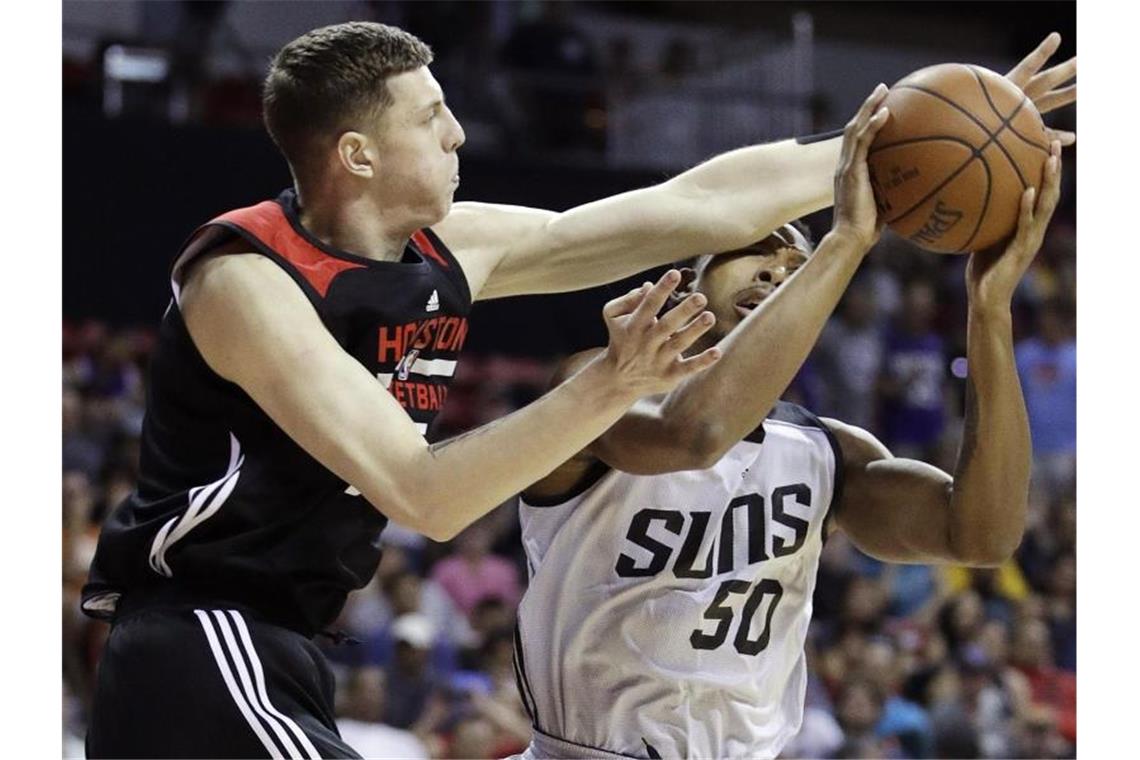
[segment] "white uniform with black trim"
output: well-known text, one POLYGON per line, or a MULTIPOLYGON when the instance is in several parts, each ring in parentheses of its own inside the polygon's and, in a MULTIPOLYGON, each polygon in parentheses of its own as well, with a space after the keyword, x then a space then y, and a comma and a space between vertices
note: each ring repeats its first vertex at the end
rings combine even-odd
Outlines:
POLYGON ((813 414, 793 404, 780 403, 760 428, 708 469, 641 477, 597 467, 580 492, 557 504, 520 503, 522 534, 530 571, 530 584, 520 606, 516 658, 520 687, 537 729, 528 756, 739 757, 775 757, 801 725, 806 685, 804 649, 826 516, 840 488, 840 455, 834 437, 813 414))

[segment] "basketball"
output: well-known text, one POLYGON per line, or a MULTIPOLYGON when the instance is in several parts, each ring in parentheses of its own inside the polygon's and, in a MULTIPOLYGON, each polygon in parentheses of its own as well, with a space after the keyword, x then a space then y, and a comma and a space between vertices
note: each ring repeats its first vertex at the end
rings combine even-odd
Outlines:
POLYGON ((1021 194, 1030 186, 1040 189, 1050 149, 1042 118, 1028 97, 1001 75, 974 65, 951 63, 927 67, 911 74, 892 86, 884 103, 891 116, 876 136, 868 154, 868 166, 879 215, 894 232, 927 250, 942 253, 961 253, 987 248, 1010 236, 1016 230, 1021 194))

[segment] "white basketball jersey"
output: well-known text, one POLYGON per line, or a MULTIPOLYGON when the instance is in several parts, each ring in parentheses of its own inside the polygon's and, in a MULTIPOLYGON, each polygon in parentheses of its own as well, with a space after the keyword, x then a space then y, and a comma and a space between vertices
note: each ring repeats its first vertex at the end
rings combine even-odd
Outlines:
MULTIPOLYGON (((531 581, 520 605, 516 660, 521 691, 539 733, 581 747, 584 756, 598 750, 631 757, 770 758, 797 732, 802 718, 806 684, 805 648, 825 518, 836 495, 840 460, 834 437, 812 413, 782 401, 758 430, 706 470, 639 476, 600 468, 583 491, 554 506, 521 502, 520 516, 531 581)), ((565 757, 566 744, 552 744, 565 757)))

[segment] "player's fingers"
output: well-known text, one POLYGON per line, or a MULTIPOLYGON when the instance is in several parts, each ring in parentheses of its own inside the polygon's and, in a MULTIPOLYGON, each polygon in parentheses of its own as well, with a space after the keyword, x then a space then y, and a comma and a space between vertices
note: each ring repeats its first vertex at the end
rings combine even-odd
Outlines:
POLYGON ((849 126, 854 125, 858 129, 870 119, 877 109, 882 100, 886 97, 888 90, 887 86, 883 83, 879 83, 872 91, 862 104, 849 123, 849 126))
POLYGON ((887 95, 888 89, 885 84, 879 83, 874 89, 844 128, 844 139, 841 151, 840 165, 842 165, 854 150, 854 141, 858 134, 875 113, 882 101, 887 95))
POLYGON ((884 126, 889 119, 889 110, 885 107, 880 107, 859 133, 852 158, 855 164, 866 161, 870 146, 879 130, 884 126))
POLYGON ((715 324, 715 316, 710 311, 704 311, 683 327, 675 332, 666 344, 668 350, 673 353, 681 354, 690 347, 715 324))
POLYGON ((663 306, 670 295, 681 281, 681 276, 678 270, 670 269, 661 276, 657 282, 649 289, 641 303, 636 306, 631 317, 631 323, 640 326, 644 326, 651 323, 663 306))
POLYGON ((1047 224, 1059 200, 1060 194, 1061 173, 1060 146, 1059 141, 1054 141, 1051 145, 1051 154, 1046 163, 1045 174, 1041 192, 1035 208, 1034 214, 1035 220, 1043 220, 1044 224, 1047 224))
POLYGON ((1022 88, 1033 75, 1037 73, 1041 68, 1056 51, 1061 43, 1060 33, 1052 32, 1029 54, 1010 71, 1006 77, 1022 88))
POLYGON ((700 293, 695 293, 690 295, 664 314, 659 320, 656 329, 667 335, 672 335, 702 310, 707 302, 707 297, 700 293))
POLYGON ((1045 114, 1075 102, 1077 98, 1077 85, 1073 84, 1041 96, 1034 100, 1034 104, 1040 113, 1045 114))
POLYGON ((1077 76, 1077 58, 1073 57, 1063 63, 1045 70, 1033 76, 1024 88, 1025 94, 1031 98, 1045 94, 1077 76))
POLYGON ((644 298, 651 286, 646 284, 623 295, 610 300, 603 306, 603 315, 605 319, 609 320, 632 313, 637 306, 644 298))
POLYGON ((721 358, 722 352, 718 347, 714 346, 694 356, 681 359, 674 364, 674 370, 679 376, 684 377, 692 375, 704 370, 711 366, 721 358))
POLYGON ((1076 132, 1047 128, 1046 131, 1047 136, 1050 141, 1054 140, 1059 141, 1062 147, 1067 147, 1076 143, 1076 132))
POLYGON ((1024 191, 1020 200, 1018 225, 1017 229, 1016 238, 1023 239, 1029 235, 1034 218, 1034 211, 1037 194, 1037 190, 1033 187, 1029 187, 1024 191))

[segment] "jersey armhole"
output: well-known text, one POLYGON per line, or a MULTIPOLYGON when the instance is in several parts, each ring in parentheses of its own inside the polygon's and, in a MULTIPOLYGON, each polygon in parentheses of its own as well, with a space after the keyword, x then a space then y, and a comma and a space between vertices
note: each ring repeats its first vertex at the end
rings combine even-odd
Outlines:
MULTIPOLYGON (((423 252, 425 258, 441 258, 446 266, 441 267, 451 283, 456 287, 457 293, 470 309, 473 302, 472 295, 466 273, 461 264, 443 241, 432 229, 425 227, 420 230, 423 234, 422 240, 416 240, 417 246, 425 239, 430 250, 423 252)), ((420 236, 413 236, 414 240, 420 236)))
POLYGON ((195 231, 182 246, 171 269, 170 278, 174 301, 177 306, 181 308, 181 293, 184 271, 189 264, 216 249, 238 238, 237 232, 227 226, 208 224, 195 231))
POLYGON ((832 497, 821 525, 821 541, 826 544, 832 522, 837 506, 842 498, 845 478, 845 462, 842 449, 835 434, 824 422, 820 421, 820 425, 827 438, 829 444, 833 453, 834 463, 834 480, 832 497))
POLYGON ((267 245, 251 232, 238 225, 228 221, 217 221, 208 223, 193 233, 174 263, 171 273, 171 283, 174 294, 175 303, 180 309, 181 305, 180 297, 183 272, 188 265, 223 246, 241 239, 249 244, 249 249, 239 253, 256 253, 268 258, 284 270, 314 304, 322 300, 322 295, 305 277, 301 275, 290 261, 267 245))
POLYGON ((595 459, 577 482, 568 490, 563 493, 550 496, 538 496, 527 498, 524 491, 519 498, 521 506, 537 508, 547 508, 560 506, 584 493, 591 488, 613 469, 600 459, 595 459))

